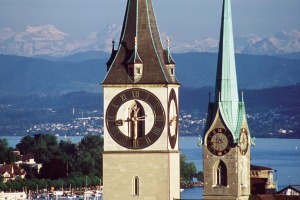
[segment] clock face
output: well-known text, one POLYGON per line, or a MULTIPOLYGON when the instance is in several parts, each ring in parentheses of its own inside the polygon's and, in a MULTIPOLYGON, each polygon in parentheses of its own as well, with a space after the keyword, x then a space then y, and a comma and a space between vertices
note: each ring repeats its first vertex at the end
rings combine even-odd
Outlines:
POLYGON ((210 152, 215 155, 220 156, 222 156, 228 153, 230 150, 233 143, 233 138, 231 134, 223 128, 218 128, 213 130, 208 134, 207 141, 207 146, 210 152))
POLYGON ((178 127, 178 108, 176 94, 174 89, 172 89, 169 96, 168 109, 168 131, 169 141, 172 149, 174 149, 176 144, 177 139, 178 127))
POLYGON ((106 125, 109 133, 115 142, 116 142, 122 146, 131 149, 140 149, 145 148, 151 145, 158 140, 162 133, 165 125, 165 113, 162 105, 158 98, 153 94, 146 90, 137 88, 133 88, 121 92, 114 97, 110 103, 107 108, 106 115, 106 125))
POLYGON ((248 149, 248 133, 246 129, 244 128, 242 128, 240 134, 239 148, 241 155, 245 155, 247 153, 248 149))

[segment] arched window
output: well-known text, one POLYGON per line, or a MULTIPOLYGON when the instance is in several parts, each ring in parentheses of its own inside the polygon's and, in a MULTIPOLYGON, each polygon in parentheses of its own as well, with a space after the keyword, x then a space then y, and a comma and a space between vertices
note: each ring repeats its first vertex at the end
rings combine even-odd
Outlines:
POLYGON ((220 161, 215 170, 215 176, 216 180, 215 182, 217 186, 227 186, 227 168, 224 162, 222 161, 220 161))
POLYGON ((139 178, 138 177, 134 177, 133 180, 133 189, 132 187, 133 194, 131 195, 135 196, 139 196, 139 178))

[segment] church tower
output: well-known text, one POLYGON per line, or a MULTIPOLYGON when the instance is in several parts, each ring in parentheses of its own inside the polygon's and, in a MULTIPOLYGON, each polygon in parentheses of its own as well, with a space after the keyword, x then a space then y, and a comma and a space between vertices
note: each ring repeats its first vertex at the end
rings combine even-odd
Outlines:
POLYGON ((171 200, 180 198, 180 153, 178 145, 178 102, 178 91, 180 85, 175 76, 175 63, 170 53, 169 48, 170 40, 167 41, 167 49, 163 49, 151 0, 128 0, 119 43, 116 50, 113 43, 112 53, 107 65, 107 73, 102 85, 104 89, 104 141, 103 164, 104 198, 110 200, 171 200))
POLYGON ((242 100, 239 101, 234 50, 231 5, 231 0, 223 0, 223 9, 220 36, 219 52, 218 59, 214 101, 209 103, 207 122, 204 134, 203 149, 204 190, 203 195, 204 200, 205 199, 248 200, 250 195, 250 133, 247 122, 244 102, 242 93, 242 100))

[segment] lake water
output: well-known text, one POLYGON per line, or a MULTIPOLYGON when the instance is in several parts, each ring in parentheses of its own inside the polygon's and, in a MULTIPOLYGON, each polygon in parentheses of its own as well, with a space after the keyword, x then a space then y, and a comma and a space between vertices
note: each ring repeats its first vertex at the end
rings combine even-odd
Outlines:
MULTIPOLYGON (((300 139, 259 139, 261 138, 255 140, 256 146, 251 148, 251 164, 268 167, 272 168, 277 170, 277 174, 278 175, 274 174, 274 178, 278 177, 278 188, 281 189, 291 184, 300 184, 300 139)), ((198 171, 202 171, 203 168, 202 163, 202 148, 197 145, 198 141, 198 137, 180 137, 180 148, 182 154, 186 155, 188 162, 194 162, 196 166, 198 171)), ((203 187, 187 188, 181 194, 181 198, 186 199, 198 199, 202 198, 203 187)), ((1 138, 6 138, 11 146, 14 147, 19 142, 22 137, 0 137, 1 138)), ((58 137, 58 141, 63 140, 70 140, 74 143, 79 143, 82 137, 79 136, 75 137, 58 137)))

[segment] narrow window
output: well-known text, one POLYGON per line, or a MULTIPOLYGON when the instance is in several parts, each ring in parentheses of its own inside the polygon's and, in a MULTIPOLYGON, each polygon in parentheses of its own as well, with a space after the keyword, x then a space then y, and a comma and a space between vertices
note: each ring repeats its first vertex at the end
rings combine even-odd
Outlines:
POLYGON ((227 186, 227 169, 225 163, 223 161, 219 161, 221 162, 219 163, 217 168, 216 169, 216 185, 221 186, 227 186))
POLYGON ((141 74, 141 68, 136 68, 136 74, 139 75, 141 74))
POLYGON ((170 70, 170 74, 173 75, 174 75, 174 69, 172 67, 170 70))
POLYGON ((139 196, 139 178, 138 177, 134 177, 133 180, 133 196, 139 196))

